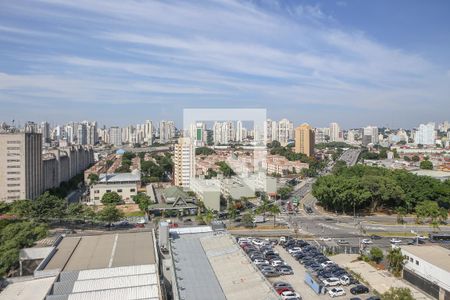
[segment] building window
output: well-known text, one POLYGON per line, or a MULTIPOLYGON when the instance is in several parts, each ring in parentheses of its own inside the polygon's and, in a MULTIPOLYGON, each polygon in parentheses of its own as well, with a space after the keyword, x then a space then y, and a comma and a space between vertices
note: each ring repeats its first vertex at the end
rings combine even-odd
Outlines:
POLYGON ((15 187, 20 186, 20 184, 7 184, 8 187, 15 187))
POLYGON ((94 193, 97 194, 99 193, 99 190, 94 190, 94 193))
POLYGON ((94 197, 94 200, 99 200, 99 197, 94 197))
POLYGON ((7 178, 7 181, 18 181, 21 179, 19 178, 7 178))
POLYGON ((416 260, 416 265, 419 265, 419 262, 420 261, 416 260))
POLYGON ((7 144, 21 144, 21 141, 7 141, 7 144))
POLYGON ((107 193, 111 192, 111 190, 106 190, 107 193))
POLYGON ((6 192, 11 193, 16 193, 21 191, 19 190, 9 190, 6 192))
POLYGON ((20 150, 20 147, 7 147, 7 150, 20 150))
POLYGON ((117 192, 120 193, 122 192, 122 189, 118 189, 117 192))
POLYGON ((413 261, 415 260, 411 257, 412 258, 409 258, 411 263, 415 262, 413 261))
POLYGON ((135 189, 133 188, 134 189, 130 189, 130 192, 135 192, 135 189))
POLYGON ((9 165, 8 164, 7 168, 20 168, 20 166, 18 165, 11 165, 13 166, 9 165))
POLYGON ((16 171, 11 171, 6 173, 8 174, 6 175, 17 175, 21 173, 16 171))

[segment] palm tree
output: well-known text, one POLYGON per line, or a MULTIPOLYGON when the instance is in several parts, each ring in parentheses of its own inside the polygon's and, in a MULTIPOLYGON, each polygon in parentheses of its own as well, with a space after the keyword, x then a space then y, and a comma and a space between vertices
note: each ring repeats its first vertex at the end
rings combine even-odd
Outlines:
POLYGON ((405 258, 403 254, 402 253, 400 248, 394 248, 396 249, 391 249, 388 253, 386 257, 389 263, 389 270, 396 276, 400 276, 401 273, 403 269, 403 266, 405 262, 405 258))
POLYGON ((274 204, 272 205, 271 205, 269 209, 270 213, 272 213, 273 217, 273 227, 275 227, 276 220, 276 216, 281 213, 281 211, 278 205, 274 204))
POLYGON ((271 205, 270 205, 269 201, 264 199, 261 204, 257 209, 257 213, 260 214, 262 213, 265 219, 265 215, 269 210, 271 205))
POLYGON ((206 211, 204 215, 204 219, 205 223, 210 224, 211 222, 214 218, 214 214, 212 210, 210 209, 206 209, 206 211))
POLYGON ((233 204, 228 210, 228 213, 229 219, 233 220, 237 217, 237 213, 238 213, 236 208, 233 204))

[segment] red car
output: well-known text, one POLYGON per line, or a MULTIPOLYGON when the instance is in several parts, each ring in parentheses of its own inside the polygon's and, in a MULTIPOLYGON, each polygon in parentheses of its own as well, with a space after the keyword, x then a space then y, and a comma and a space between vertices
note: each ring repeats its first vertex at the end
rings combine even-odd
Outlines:
POLYGON ((276 291, 280 296, 281 294, 282 293, 286 291, 290 291, 293 292, 293 289, 287 287, 284 287, 276 289, 276 291))

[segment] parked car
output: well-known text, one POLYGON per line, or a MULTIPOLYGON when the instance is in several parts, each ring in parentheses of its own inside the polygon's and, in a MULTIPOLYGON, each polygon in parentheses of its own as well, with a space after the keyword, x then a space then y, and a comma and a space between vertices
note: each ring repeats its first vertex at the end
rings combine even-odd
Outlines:
POLYGON ((356 285, 356 286, 350 289, 350 292, 354 295, 365 293, 368 293, 369 291, 369 290, 366 286, 362 285, 356 285))
POLYGON ((340 282, 342 285, 346 285, 345 286, 350 284, 351 283, 351 279, 346 275, 342 275, 344 276, 340 277, 340 282))
POLYGON ((299 294, 292 291, 287 291, 283 292, 279 295, 281 296, 283 300, 288 299, 292 297, 301 298, 299 294))
POLYGON ((345 240, 341 240, 343 239, 339 240, 338 239, 337 243, 342 245, 346 245, 350 243, 349 242, 345 240))
POLYGON ((275 282, 271 285, 275 288, 274 289, 286 287, 287 288, 293 289, 292 288, 291 284, 285 282, 279 281, 277 282, 275 282))
POLYGON ((275 289, 278 294, 281 295, 281 293, 286 292, 284 291, 289 291, 293 292, 293 289, 288 287, 280 287, 282 288, 277 288, 275 289))
POLYGON ((341 288, 337 287, 338 288, 333 288, 328 291, 328 293, 332 298, 341 296, 345 296, 346 295, 345 291, 341 288))
POLYGON ((390 240, 391 244, 397 244, 402 242, 402 240, 395 238, 393 238, 390 240))
POLYGON ((330 277, 332 278, 328 278, 324 280, 323 281, 324 286, 328 287, 331 286, 336 286, 340 284, 340 279, 335 277, 330 277))
POLYGON ((380 300, 382 299, 378 296, 372 296, 366 299, 367 300, 380 300))
POLYGON ((377 235, 371 235, 370 238, 374 240, 378 240, 383 238, 382 237, 377 235))
POLYGON ((281 274, 276 271, 262 271, 262 274, 266 277, 274 277, 281 276, 279 275, 281 274))
POLYGON ((360 242, 363 244, 372 244, 373 242, 371 240, 367 239, 364 239, 360 242))
POLYGON ((276 270, 282 275, 289 275, 294 274, 294 273, 291 267, 289 266, 279 266, 281 267, 277 267, 276 270))

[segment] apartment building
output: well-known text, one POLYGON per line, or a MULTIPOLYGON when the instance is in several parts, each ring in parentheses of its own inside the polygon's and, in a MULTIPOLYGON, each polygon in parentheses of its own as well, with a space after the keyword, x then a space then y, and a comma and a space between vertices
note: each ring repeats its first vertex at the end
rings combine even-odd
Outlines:
POLYGON ((174 182, 176 186, 180 186, 185 188, 189 188, 191 178, 195 177, 195 148, 191 138, 180 138, 175 146, 173 161, 174 159, 174 182))
POLYGON ((301 125, 295 129, 295 152, 298 153, 302 153, 308 156, 314 156, 315 135, 314 131, 311 127, 311 126, 305 123, 301 125))

